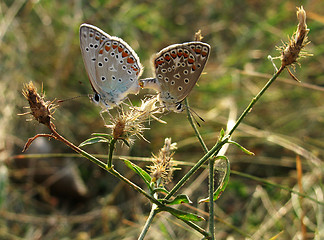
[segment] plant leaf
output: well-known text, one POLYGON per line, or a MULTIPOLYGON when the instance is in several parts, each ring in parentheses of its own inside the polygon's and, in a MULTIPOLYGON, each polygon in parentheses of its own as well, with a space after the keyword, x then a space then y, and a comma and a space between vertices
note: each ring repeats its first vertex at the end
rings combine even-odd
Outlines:
POLYGON ((90 138, 82 142, 79 146, 80 147, 87 145, 88 145, 94 144, 100 142, 104 142, 106 143, 110 141, 109 139, 102 137, 92 137, 94 138, 90 138))
POLYGON ((245 153, 249 155, 256 155, 254 153, 248 150, 242 146, 238 143, 234 141, 230 140, 227 142, 233 144, 238 147, 245 153))
POLYGON ((153 193, 159 192, 163 192, 164 193, 169 194, 169 190, 168 192, 165 188, 154 188, 153 193))
POLYGON ((225 132, 223 128, 222 128, 220 132, 220 139, 223 139, 224 135, 225 137, 225 132))
MULTIPOLYGON (((227 157, 225 156, 217 156, 217 159, 221 159, 225 160, 227 165, 225 175, 224 173, 223 178, 221 182, 215 191, 214 190, 213 197, 213 201, 216 201, 221 195, 225 190, 229 180, 230 174, 230 163, 227 157)), ((205 202, 209 202, 209 197, 200 200, 199 203, 205 202)))
POLYGON ((102 137, 110 139, 114 138, 113 137, 111 134, 103 133, 92 133, 91 135, 93 136, 102 137))
POLYGON ((179 195, 177 195, 173 200, 169 200, 162 202, 169 205, 173 205, 185 203, 192 203, 187 195, 183 194, 179 195))
POLYGON ((123 159, 124 162, 126 166, 132 170, 136 173, 143 179, 145 183, 148 187, 151 191, 152 189, 150 184, 151 182, 151 176, 145 171, 140 167, 126 159, 123 159))
POLYGON ((204 218, 198 215, 184 211, 178 209, 170 208, 165 208, 167 209, 163 209, 163 210, 167 211, 174 216, 180 219, 188 221, 201 221, 205 220, 204 218))

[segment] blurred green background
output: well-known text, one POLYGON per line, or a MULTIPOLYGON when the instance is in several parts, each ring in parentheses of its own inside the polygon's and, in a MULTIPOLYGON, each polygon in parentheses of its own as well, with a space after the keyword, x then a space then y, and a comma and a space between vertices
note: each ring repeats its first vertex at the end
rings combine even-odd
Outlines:
MULTIPOLYGON (((324 96, 324 4, 323 0, 303 1, 280 0, 267 1, 245 0, 224 1, 206 0, 194 1, 178 0, 148 1, 114 0, 71 1, 1 0, 0 5, 0 161, 0 239, 136 239, 144 223, 150 208, 149 202, 86 159, 66 155, 54 157, 17 158, 28 138, 49 131, 35 121, 25 122, 29 117, 17 117, 18 113, 26 112, 27 103, 21 93, 22 85, 32 80, 40 91, 43 85, 47 100, 64 99, 92 93, 80 52, 78 31, 81 23, 93 24, 109 34, 123 39, 135 50, 145 68, 143 78, 152 76, 150 61, 152 55, 168 45, 192 40, 196 31, 201 29, 205 41, 211 45, 212 51, 203 75, 189 97, 190 105, 205 121, 199 129, 209 148, 216 142, 219 132, 230 121, 234 121, 275 71, 267 56, 279 56, 276 46, 282 45, 297 28, 296 7, 303 5, 307 13, 307 23, 310 30, 309 38, 311 42, 305 49, 314 56, 301 60, 294 73, 302 83, 295 82, 285 71, 260 100, 234 134, 234 139, 257 155, 250 157, 231 145, 226 153, 231 162, 232 170, 253 175, 293 189, 297 184, 295 161, 298 155, 302 159, 304 192, 308 195, 323 202, 324 108, 323 102, 324 96)), ((306 212, 305 221, 308 239, 324 239, 323 205, 305 199, 301 209, 297 196, 280 189, 234 173, 226 190, 216 204, 216 235, 216 239, 268 239, 283 231, 278 239, 300 239, 301 226, 300 221, 301 211, 306 212)), ((137 138, 132 148, 118 147, 117 154, 138 157, 149 157, 161 148, 166 137, 171 137, 179 146, 174 159, 187 162, 195 162, 204 154, 184 114, 169 113, 163 117, 167 125, 152 121, 143 135, 150 143, 137 138)), ((60 133, 77 145, 89 137, 94 132, 108 132, 99 114, 100 108, 92 104, 86 96, 61 104, 55 115, 55 125, 60 133)), ((189 229, 171 215, 161 213, 155 220, 146 239, 202 239, 201 235, 189 229)), ((198 205, 197 200, 207 196, 208 185, 206 171, 200 170, 180 191, 189 195, 197 212, 206 218, 207 205, 198 205)), ((40 138, 27 153, 73 153, 61 143, 40 138)), ((127 169, 121 161, 116 160, 114 164, 123 174, 144 187, 142 182, 127 169)), ((107 154, 106 144, 97 144, 84 148, 92 154, 107 154)), ((187 172, 188 166, 180 166, 181 170, 175 172, 174 179, 169 188, 187 172)), ((130 97, 134 105, 138 105, 141 98, 153 93, 145 90, 139 95, 130 97)), ((144 168, 148 163, 136 162, 144 168)), ((201 226, 207 229, 207 222, 202 222, 201 226)), ((279 67, 280 61, 274 60, 279 67)))

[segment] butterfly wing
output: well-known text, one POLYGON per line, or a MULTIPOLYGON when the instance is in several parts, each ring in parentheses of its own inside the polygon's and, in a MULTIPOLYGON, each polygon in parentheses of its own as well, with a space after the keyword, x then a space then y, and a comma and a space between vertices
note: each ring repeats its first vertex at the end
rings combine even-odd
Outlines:
POLYGON ((186 97, 187 97, 198 80, 208 59, 210 52, 210 47, 208 44, 200 42, 187 42, 189 43, 177 44, 172 45, 161 50, 156 56, 154 60, 154 67, 157 81, 160 91, 160 100, 168 107, 174 108, 174 105, 182 101, 186 97))
POLYGON ((96 57, 97 59, 97 63, 95 67, 96 71, 96 79, 98 79, 98 83, 103 91, 102 98, 105 100, 117 105, 129 94, 137 94, 140 88, 139 86, 138 79, 142 73, 143 68, 140 63, 137 55, 128 44, 121 39, 116 37, 111 37, 111 39, 104 41, 98 51, 96 57))
POLYGON ((95 92, 100 93, 102 92, 102 90, 97 83, 96 74, 96 53, 98 50, 103 41, 104 41, 111 38, 111 36, 107 34, 98 28, 94 26, 87 24, 82 24, 79 31, 80 33, 80 46, 83 59, 86 70, 92 87, 95 92))
POLYGON ((80 27, 80 45, 84 63, 93 89, 100 97, 100 99, 103 103, 105 108, 110 108, 118 104, 129 94, 136 94, 139 90, 138 78, 142 72, 142 67, 136 54, 129 45, 120 38, 111 36, 94 26, 87 24, 82 24, 80 27))

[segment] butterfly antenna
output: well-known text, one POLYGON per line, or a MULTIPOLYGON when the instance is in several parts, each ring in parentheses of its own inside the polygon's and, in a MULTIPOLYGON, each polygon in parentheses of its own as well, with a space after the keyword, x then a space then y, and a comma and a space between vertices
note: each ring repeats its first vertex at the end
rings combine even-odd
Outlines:
POLYGON ((76 96, 74 97, 61 100, 57 100, 57 103, 62 103, 68 101, 73 100, 77 98, 86 96, 88 95, 78 95, 80 96, 76 96))
POLYGON ((206 122, 205 121, 202 117, 199 116, 197 112, 195 112, 192 108, 187 106, 187 107, 189 111, 189 112, 195 121, 198 126, 201 127, 200 123, 199 123, 195 117, 195 116, 199 118, 202 122, 206 122))

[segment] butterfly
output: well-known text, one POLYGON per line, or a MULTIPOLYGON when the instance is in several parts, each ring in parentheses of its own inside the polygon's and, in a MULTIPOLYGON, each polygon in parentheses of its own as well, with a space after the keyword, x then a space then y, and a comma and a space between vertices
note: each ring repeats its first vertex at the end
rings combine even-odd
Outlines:
POLYGON ((100 29, 92 25, 86 24, 82 24, 79 29, 80 39, 80 47, 84 63, 94 94, 90 96, 93 102, 100 105, 105 111, 118 105, 126 98, 128 94, 137 94, 140 88, 138 80, 142 73, 143 68, 137 55, 131 47, 124 41, 120 38, 109 35, 100 29))
POLYGON ((157 53, 153 59, 153 67, 155 74, 155 78, 140 79, 140 84, 142 88, 155 89, 158 93, 158 97, 161 104, 163 106, 168 110, 176 112, 182 112, 184 109, 182 102, 189 94, 198 80, 205 66, 209 56, 211 47, 206 43, 198 41, 194 41, 181 44, 177 44, 171 45, 163 49, 158 53, 157 53))

